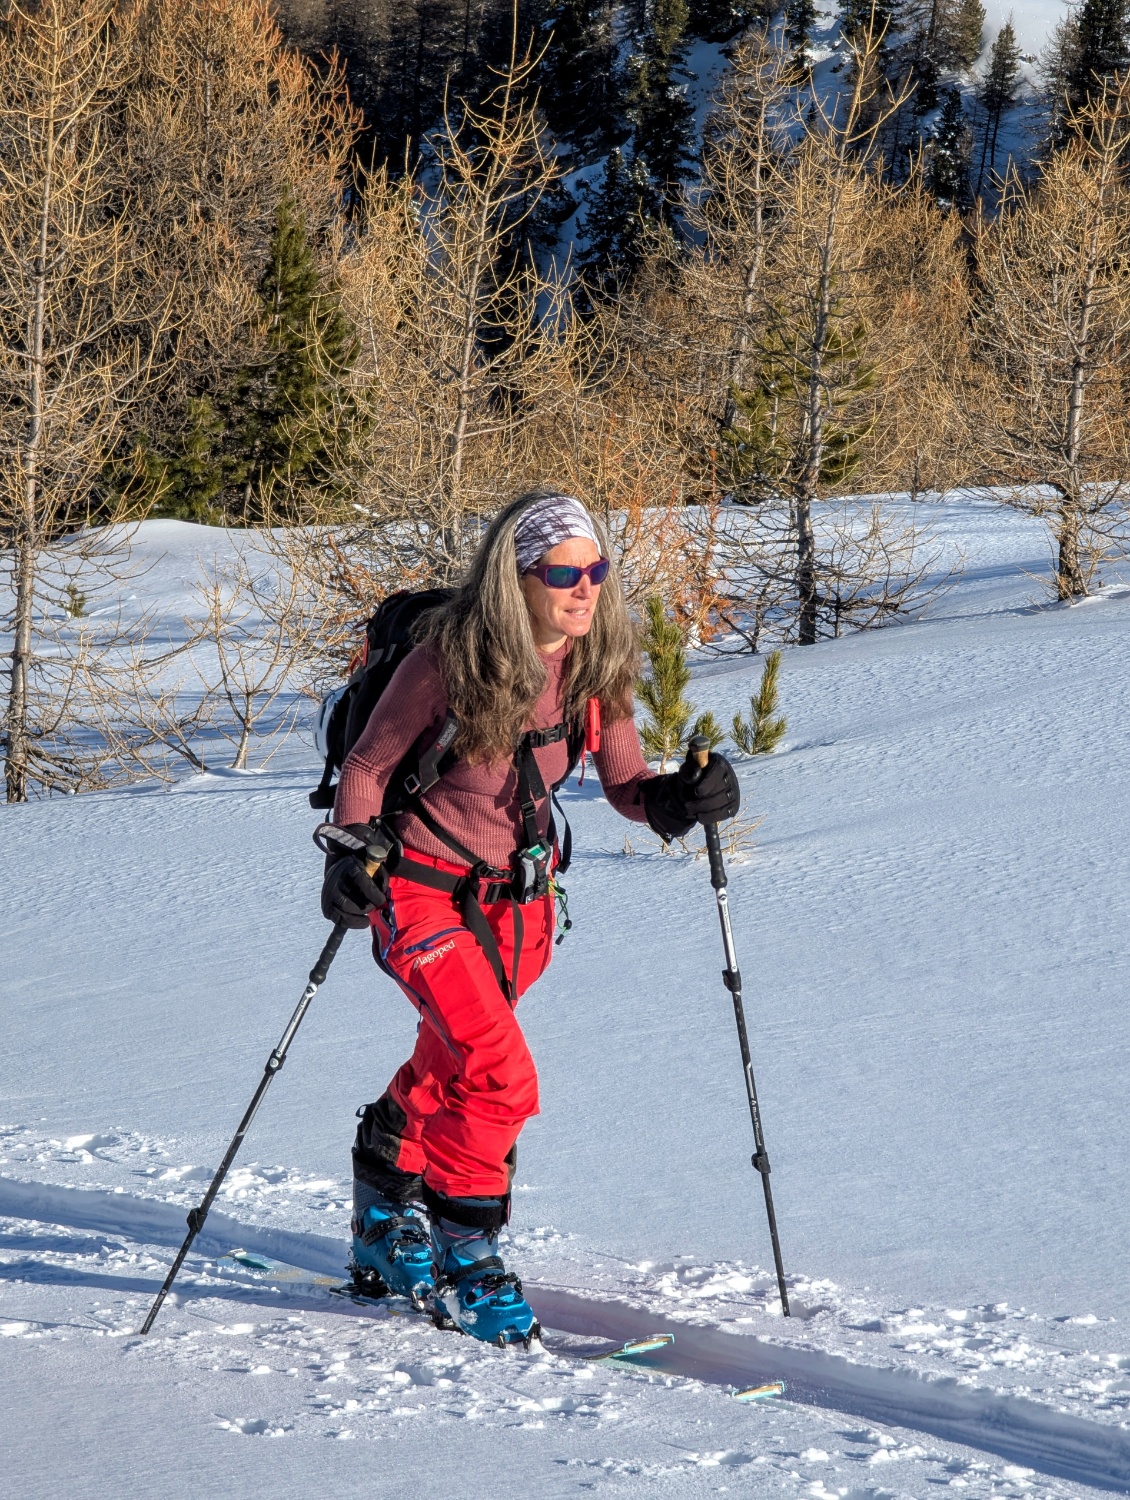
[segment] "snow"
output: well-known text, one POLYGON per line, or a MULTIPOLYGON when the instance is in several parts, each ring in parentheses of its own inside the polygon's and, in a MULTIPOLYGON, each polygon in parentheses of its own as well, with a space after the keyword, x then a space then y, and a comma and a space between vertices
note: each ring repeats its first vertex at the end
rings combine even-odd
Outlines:
MULTIPOLYGON (((966 571, 921 623, 785 652, 780 684, 790 732, 777 755, 739 766, 752 844, 731 863, 730 896, 794 1319, 780 1318, 713 901, 704 861, 671 854, 612 814, 591 775, 566 795, 578 852, 568 886, 574 928, 521 1011, 542 1080, 542 1113, 523 1134, 508 1252, 547 1325, 583 1336, 675 1332, 673 1348, 628 1368, 494 1350, 327 1294, 344 1257, 353 1108, 378 1095, 413 1039, 411 1010, 351 935, 308 1015, 177 1288, 146 1341, 135 1333, 325 938, 306 792, 319 775, 309 742, 294 737, 264 770, 0 809, 4 1032, 0 1077, 0 1466, 12 1495, 447 1495, 470 1480, 498 1495, 846 1496, 1082 1495, 1130 1488, 1130 1290, 1124 1273, 1130 1187, 1124 1121, 1130 1066, 1126 944, 1130 899, 1128 588, 1112 568, 1095 598, 1070 608, 1048 603, 1048 547, 1037 523, 980 500, 919 507, 966 571), (739 1405, 731 1388, 784 1377, 786 1399, 739 1405), (237 1246, 281 1263, 258 1273, 223 1257, 237 1246)), ((137 604, 180 617, 198 556, 231 545, 220 532, 149 522, 138 534, 137 604)), ((704 656, 694 664, 695 699, 727 723, 757 684, 758 661, 704 656)))

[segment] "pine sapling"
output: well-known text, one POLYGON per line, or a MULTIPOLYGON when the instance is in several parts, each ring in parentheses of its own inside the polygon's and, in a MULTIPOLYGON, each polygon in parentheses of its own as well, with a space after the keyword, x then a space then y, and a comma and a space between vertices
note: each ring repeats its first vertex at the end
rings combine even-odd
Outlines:
POLYGON ((694 724, 691 731, 691 737, 702 735, 706 737, 711 751, 715 750, 722 742, 725 737, 725 732, 719 724, 712 711, 706 710, 699 715, 694 724))
POLYGON ((750 698, 751 715, 748 724, 739 714, 735 714, 732 727, 732 738, 742 752, 751 756, 772 753, 787 731, 787 720, 782 716, 776 716, 779 705, 778 678, 781 656, 780 651, 772 651, 766 656, 758 692, 750 698))
POLYGON ((638 683, 638 695, 649 714, 641 729, 641 739, 646 755, 660 761, 660 771, 666 771, 668 760, 676 756, 687 737, 694 709, 684 694, 690 680, 690 671, 687 665, 683 631, 677 623, 666 618, 661 600, 657 596, 647 599, 647 627, 643 642, 651 673, 638 683))

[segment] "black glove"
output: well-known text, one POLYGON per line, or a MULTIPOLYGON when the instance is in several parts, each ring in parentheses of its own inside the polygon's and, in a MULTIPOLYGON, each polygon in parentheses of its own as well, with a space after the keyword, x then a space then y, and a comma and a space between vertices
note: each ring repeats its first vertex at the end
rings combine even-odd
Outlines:
MULTIPOLYGON (((378 871, 375 879, 369 876, 361 859, 352 853, 330 853, 327 858, 321 897, 321 908, 325 919, 335 923, 342 921, 350 928, 363 928, 369 926, 369 912, 384 906, 386 897, 383 887, 383 869, 378 871)), ((373 831, 369 824, 347 825, 346 831, 367 842, 372 838, 373 831)))
POLYGON ((666 842, 684 836, 695 823, 716 823, 735 816, 740 806, 740 792, 736 776, 728 760, 719 754, 711 753, 705 768, 700 768, 692 761, 686 763, 676 772, 650 779, 642 784, 642 799, 649 826, 666 842))

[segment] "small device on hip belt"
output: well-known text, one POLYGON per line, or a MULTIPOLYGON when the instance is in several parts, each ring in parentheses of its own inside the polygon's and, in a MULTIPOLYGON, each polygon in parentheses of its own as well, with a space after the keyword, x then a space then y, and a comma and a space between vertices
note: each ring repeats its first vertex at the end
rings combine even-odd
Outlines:
POLYGON ((544 843, 540 842, 515 852, 514 859, 514 877, 512 891, 515 900, 522 904, 528 904, 546 895, 548 891, 551 857, 551 851, 544 843))

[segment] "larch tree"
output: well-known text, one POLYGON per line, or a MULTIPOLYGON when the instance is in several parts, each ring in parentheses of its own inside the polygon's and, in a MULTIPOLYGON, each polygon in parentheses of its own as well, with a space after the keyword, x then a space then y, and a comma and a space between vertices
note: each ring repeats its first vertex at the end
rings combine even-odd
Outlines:
POLYGON ((715 325, 724 349, 724 379, 728 393, 719 424, 723 433, 731 428, 738 409, 739 392, 745 387, 751 346, 763 324, 761 286, 772 236, 781 223, 782 165, 790 150, 790 128, 793 124, 793 90, 804 66, 783 51, 766 28, 755 28, 737 47, 704 132, 702 190, 688 205, 688 221, 699 242, 688 250, 683 269, 683 285, 703 326, 715 325))
POLYGON ((60 685, 48 635, 53 587, 60 588, 50 551, 99 513, 105 464, 116 437, 145 393, 166 311, 153 265, 136 229, 147 212, 116 148, 110 124, 117 101, 134 80, 129 57, 130 23, 109 0, 47 0, 36 6, 11 5, 0 38, 0 532, 12 571, 12 652, 3 723, 7 801, 24 802, 34 787, 73 786, 81 776, 75 750, 66 740, 66 684, 60 685))
POLYGON ((533 101, 523 91, 537 60, 515 58, 482 108, 450 105, 445 125, 433 139, 434 175, 428 182, 377 174, 368 182, 353 241, 339 263, 343 306, 356 332, 359 347, 348 393, 358 415, 340 473, 353 502, 382 527, 413 541, 408 549, 426 576, 445 581, 463 569, 477 534, 478 517, 515 484, 531 479, 539 461, 528 448, 535 425, 550 423, 563 390, 558 377, 584 333, 572 312, 563 277, 552 265, 544 273, 524 243, 528 220, 558 172, 533 101))
MULTIPOLYGON (((287 379, 274 368, 287 357, 280 339, 280 310, 269 305, 276 294, 267 284, 272 257, 304 255, 303 278, 315 274, 316 287, 300 296, 316 323, 328 316, 333 303, 332 264, 357 116, 344 95, 341 73, 332 66, 321 73, 287 46, 266 0, 140 0, 134 37, 135 83, 121 103, 119 125, 131 179, 148 208, 140 229, 171 301, 168 375, 135 433, 136 461, 151 498, 184 505, 181 514, 194 514, 198 505, 236 523, 263 511, 231 461, 245 446, 237 429, 250 372, 274 371, 267 383, 287 379), (192 490, 192 465, 205 469, 199 490, 192 490), (281 245, 280 213, 285 202, 288 226, 281 245)), ((272 509, 286 513, 285 496, 275 484, 272 509)), ((274 474, 303 467, 284 458, 270 468, 274 474)))
POLYGON ((1130 473, 1130 434, 1125 395, 1125 352, 1130 335, 1130 202, 1126 182, 1126 141, 1130 115, 1130 79, 1109 83, 1100 95, 1067 118, 1067 144, 1045 161, 1039 180, 1027 185, 1014 171, 1006 181, 998 220, 981 224, 976 246, 976 267, 980 296, 975 327, 977 357, 986 376, 971 418, 984 446, 989 477, 1007 487, 1008 503, 1046 520, 1054 543, 1056 593, 1063 601, 1086 594, 1095 567, 1125 527, 1130 473))
POLYGON ((804 135, 779 171, 775 194, 780 221, 757 293, 761 321, 754 345, 754 380, 744 383, 738 414, 728 430, 732 471, 750 489, 750 495, 787 494, 795 550, 796 638, 801 645, 816 642, 820 630, 821 596, 813 508, 822 495, 841 486, 854 470, 873 421, 869 396, 877 375, 869 346, 870 279, 874 274, 882 236, 884 190, 870 159, 879 131, 900 99, 875 112, 871 93, 875 55, 882 39, 872 30, 856 34, 852 93, 836 107, 817 103, 806 117, 804 135))

